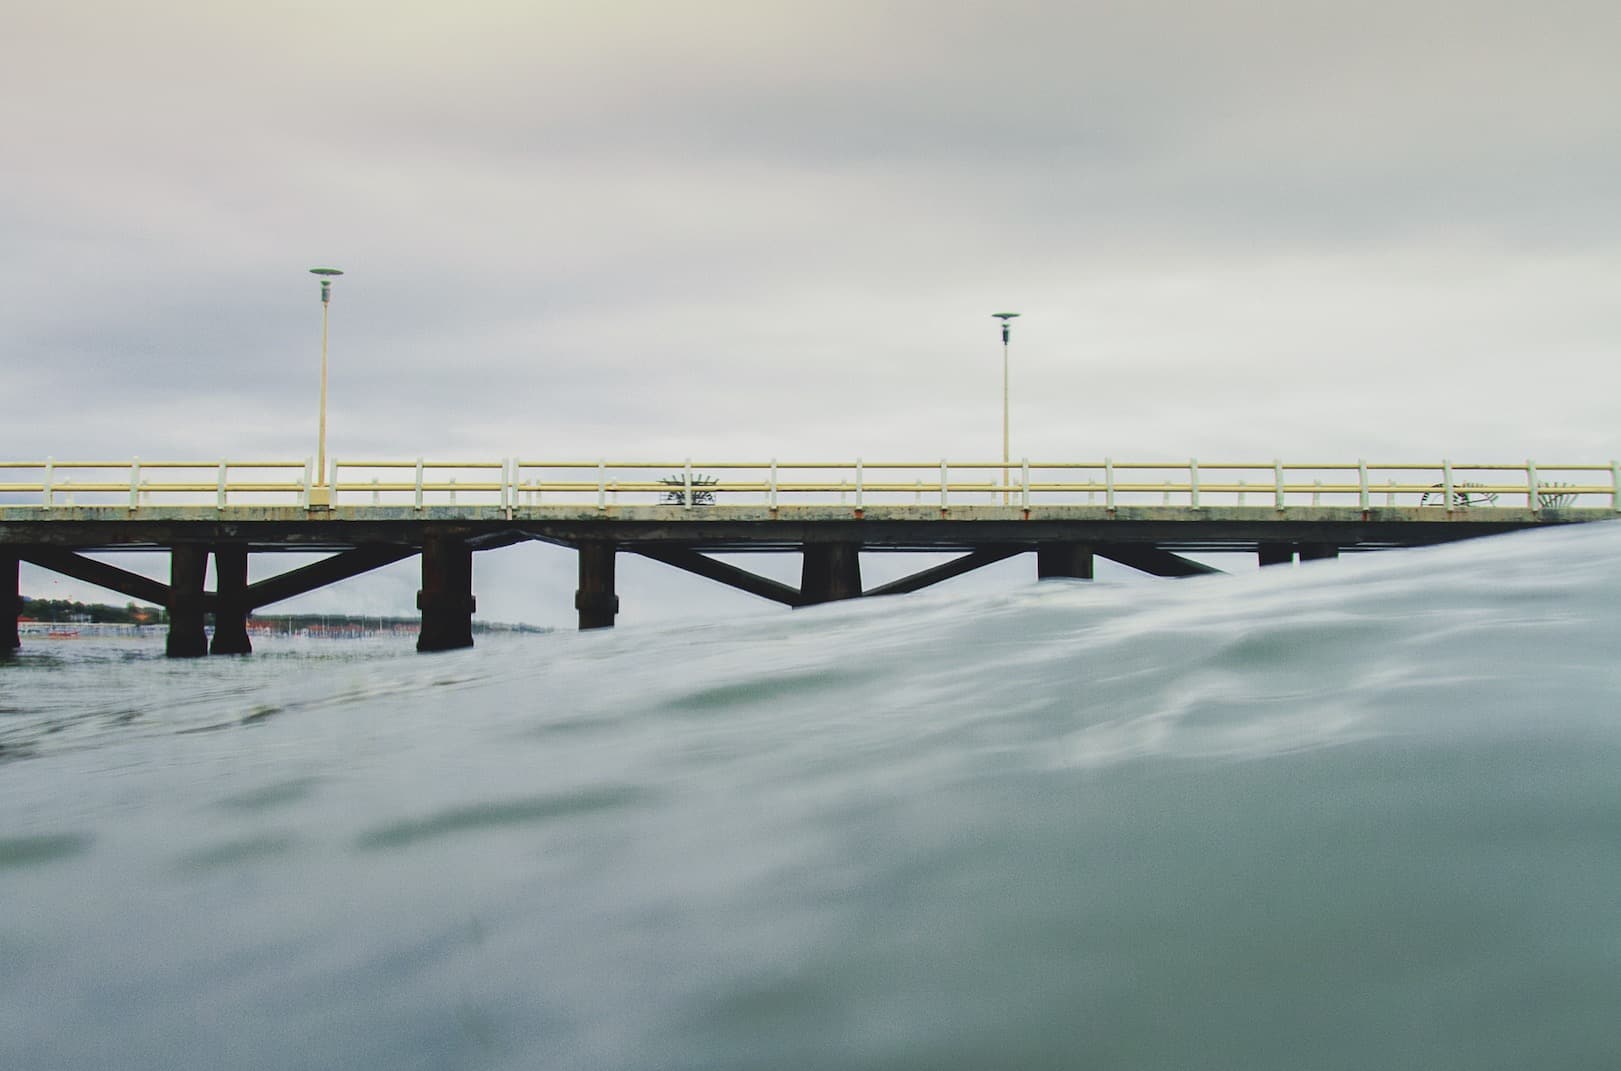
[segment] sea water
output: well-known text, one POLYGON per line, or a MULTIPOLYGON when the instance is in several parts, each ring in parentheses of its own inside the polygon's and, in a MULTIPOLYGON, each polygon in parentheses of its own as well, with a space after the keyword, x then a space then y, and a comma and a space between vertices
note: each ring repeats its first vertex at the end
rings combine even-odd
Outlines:
POLYGON ((1227 576, 1149 583, 1033 582, 993 596, 942 589, 731 622, 489 639, 464 652, 418 657, 405 640, 347 643, 269 639, 250 657, 166 662, 157 643, 35 642, 0 668, 0 1068, 1459 1068, 1611 1068, 1621 1060, 1621 525, 1593 525, 1227 576))

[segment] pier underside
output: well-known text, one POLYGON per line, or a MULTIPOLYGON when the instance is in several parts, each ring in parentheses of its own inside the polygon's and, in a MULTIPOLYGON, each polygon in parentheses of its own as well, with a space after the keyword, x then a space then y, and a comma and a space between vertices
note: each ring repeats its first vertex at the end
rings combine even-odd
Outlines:
MULTIPOLYGON (((1434 544, 1534 526, 1603 519, 1609 511, 1496 511, 1489 521, 1446 510, 1294 510, 1284 517, 1269 509, 1073 511, 1058 517, 1014 509, 978 511, 970 517, 928 510, 856 511, 774 512, 710 510, 700 517, 679 509, 654 508, 614 513, 529 510, 435 516, 433 510, 338 510, 315 518, 304 512, 226 521, 206 510, 175 510, 176 516, 131 521, 114 510, 83 509, 0 524, 0 605, 20 606, 20 561, 168 609, 170 620, 167 652, 176 658, 250 651, 246 622, 252 611, 419 554, 421 563, 419 651, 445 650, 472 645, 473 562, 477 552, 534 540, 569 548, 578 554, 579 580, 575 602, 580 629, 611 627, 619 609, 614 564, 620 551, 638 555, 788 607, 912 592, 1025 553, 1034 553, 1038 578, 1092 579, 1098 557, 1159 577, 1191 577, 1219 571, 1185 555, 1198 552, 1252 553, 1263 566, 1336 557, 1339 553, 1434 544), (952 559, 871 588, 862 584, 861 553, 954 553, 952 559), (737 551, 796 554, 802 559, 798 586, 767 578, 713 556, 737 551), (85 556, 98 551, 167 553, 171 561, 167 584, 85 556), (330 551, 321 561, 251 583, 247 580, 250 554, 330 551), (211 592, 203 586, 211 556, 217 583, 211 592), (213 642, 207 640, 206 617, 213 617, 213 642)), ((18 647, 17 612, 0 614, 0 651, 18 647)))

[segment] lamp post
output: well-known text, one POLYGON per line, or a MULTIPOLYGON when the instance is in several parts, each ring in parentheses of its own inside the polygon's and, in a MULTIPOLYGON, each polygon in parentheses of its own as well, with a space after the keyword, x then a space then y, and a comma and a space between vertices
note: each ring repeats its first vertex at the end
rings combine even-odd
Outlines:
POLYGON ((1002 456, 1003 464, 1002 481, 1004 489, 1004 505, 1010 501, 1010 495, 1008 491, 1010 453, 1009 448, 1009 358, 1010 320, 1019 316, 1018 312, 1000 312, 992 315, 1002 321, 1001 328, 1003 348, 1003 427, 1002 456))
POLYGON ((318 439, 318 458, 314 484, 319 486, 319 494, 312 486, 311 505, 330 506, 332 489, 327 479, 325 457, 328 366, 328 318, 332 278, 344 274, 340 269, 325 267, 310 268, 311 273, 320 277, 322 312, 321 364, 318 439))

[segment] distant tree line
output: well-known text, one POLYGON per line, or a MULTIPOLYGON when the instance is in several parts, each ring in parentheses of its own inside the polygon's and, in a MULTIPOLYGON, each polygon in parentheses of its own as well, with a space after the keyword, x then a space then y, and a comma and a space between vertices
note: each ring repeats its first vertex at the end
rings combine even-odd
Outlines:
POLYGON ((168 619, 166 610, 160 607, 127 603, 122 607, 103 604, 91 604, 61 599, 40 599, 23 596, 21 600, 20 617, 42 622, 55 623, 81 622, 135 624, 166 624, 168 619))
MULTIPOLYGON (((105 623, 163 625, 168 623, 167 610, 162 607, 127 603, 122 607, 103 604, 92 604, 60 599, 41 599, 22 596, 20 618, 46 623, 105 623)), ((401 628, 415 628, 420 622, 420 615, 394 616, 302 613, 304 614, 252 615, 250 619, 253 624, 272 628, 277 631, 295 631, 314 628, 331 629, 376 629, 386 631, 401 628)), ((551 630, 527 625, 474 621, 474 632, 546 632, 551 630)), ((206 614, 204 619, 211 624, 213 614, 206 614)))

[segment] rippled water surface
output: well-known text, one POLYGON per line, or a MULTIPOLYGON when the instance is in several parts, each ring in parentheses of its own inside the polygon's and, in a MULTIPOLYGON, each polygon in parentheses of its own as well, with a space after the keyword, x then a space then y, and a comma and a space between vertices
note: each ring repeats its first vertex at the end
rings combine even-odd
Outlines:
POLYGON ((1598 525, 1234 576, 1148 584, 1034 583, 991 598, 942 591, 696 627, 485 639, 475 651, 417 657, 406 642, 269 641, 251 658, 165 662, 160 643, 38 642, 0 665, 0 1068, 1610 1068, 1621 1055, 1621 525, 1598 525))

